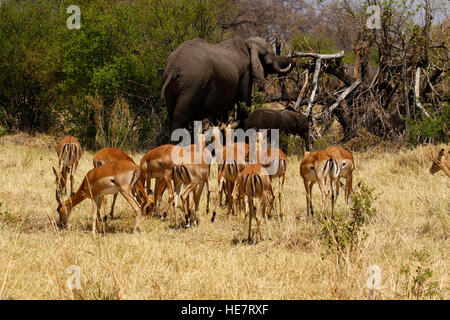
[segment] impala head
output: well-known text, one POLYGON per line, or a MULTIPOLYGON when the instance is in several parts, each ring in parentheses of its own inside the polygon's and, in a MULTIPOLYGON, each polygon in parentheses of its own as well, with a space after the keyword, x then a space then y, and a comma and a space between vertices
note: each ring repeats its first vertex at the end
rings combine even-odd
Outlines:
POLYGON ((59 215, 59 221, 56 225, 60 228, 65 228, 67 225, 67 220, 70 213, 64 203, 61 198, 61 192, 58 190, 56 190, 56 199, 58 203, 57 211, 59 215))
MULTIPOLYGON (((432 165, 429 170, 432 175, 439 171, 439 170, 443 170, 444 164, 444 149, 441 149, 437 156, 433 161, 432 165)), ((450 154, 450 151, 449 152, 450 154)))
POLYGON ((144 215, 148 215, 153 212, 155 208, 154 203, 154 196, 152 191, 150 189, 150 193, 151 194, 147 195, 143 188, 136 187, 136 198, 138 202, 141 206, 142 212, 144 215))
MULTIPOLYGON (((356 193, 359 189, 361 185, 361 182, 360 182, 353 188, 350 187, 349 192, 349 197, 347 201, 347 204, 350 204, 353 200, 352 201, 355 192, 356 193)), ((345 190, 345 186, 339 179, 339 184, 341 188, 345 190)))

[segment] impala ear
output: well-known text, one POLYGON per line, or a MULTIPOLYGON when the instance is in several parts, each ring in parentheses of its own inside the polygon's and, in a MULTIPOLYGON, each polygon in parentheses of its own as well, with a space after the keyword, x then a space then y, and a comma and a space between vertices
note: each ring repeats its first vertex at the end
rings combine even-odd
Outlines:
POLYGON ((443 150, 445 149, 441 149, 439 153, 438 152, 438 157, 439 159, 443 156, 445 151, 443 150))

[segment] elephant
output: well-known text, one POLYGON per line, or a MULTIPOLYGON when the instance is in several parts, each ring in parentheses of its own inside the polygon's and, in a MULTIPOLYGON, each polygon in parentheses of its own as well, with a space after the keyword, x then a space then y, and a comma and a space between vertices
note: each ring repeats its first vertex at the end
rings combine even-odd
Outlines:
POLYGON ((295 111, 293 108, 289 107, 282 110, 275 110, 260 108, 254 111, 249 117, 246 124, 246 129, 251 129, 251 128, 259 130, 264 129, 277 129, 286 134, 294 134, 302 137, 304 141, 306 150, 310 152, 310 129, 307 117, 301 113, 295 111))
MULTIPOLYGON (((233 108, 235 103, 244 102, 250 107, 253 80, 255 80, 259 89, 264 91, 265 83, 265 77, 270 73, 286 74, 292 70, 291 58, 275 55, 270 44, 260 37, 255 37, 244 39, 237 37, 215 44, 210 44, 204 40, 198 38, 184 42, 168 56, 163 76, 163 86, 161 92, 166 104, 172 131, 179 128, 188 128, 193 121, 209 118, 213 124, 219 121, 224 122, 228 121, 228 112, 233 108)), ((239 107, 237 117, 241 128, 248 116, 245 108, 239 107)))

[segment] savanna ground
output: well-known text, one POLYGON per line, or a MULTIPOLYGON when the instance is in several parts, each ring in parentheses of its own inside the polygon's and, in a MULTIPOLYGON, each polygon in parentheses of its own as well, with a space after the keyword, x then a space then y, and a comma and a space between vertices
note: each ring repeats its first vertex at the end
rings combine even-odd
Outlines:
MULTIPOLYGON (((172 229, 172 215, 165 223, 153 217, 142 221, 140 234, 130 234, 134 219, 131 208, 120 195, 116 207, 116 220, 108 221, 107 232, 102 236, 94 238, 91 233, 91 204, 88 199, 74 209, 70 217, 68 230, 58 231, 53 225, 57 217, 54 178, 50 167, 57 164, 56 141, 46 136, 31 137, 19 134, 0 138, 0 299, 283 299, 366 299, 369 293, 366 284, 368 266, 378 265, 381 271, 381 287, 373 293, 375 299, 449 299, 449 248, 450 180, 442 171, 433 176, 428 173, 431 160, 441 146, 424 146, 413 149, 374 149, 356 154, 355 184, 362 179, 378 198, 371 205, 376 211, 361 227, 351 252, 345 249, 341 252, 328 244, 323 232, 324 225, 320 218, 320 192, 316 185, 313 190, 316 218, 307 219, 304 187, 299 172, 300 157, 289 156, 284 196, 285 216, 283 220, 275 218, 269 220, 273 239, 249 244, 244 242, 246 226, 238 216, 227 217, 225 208, 221 208, 213 225, 204 212, 206 198, 202 196, 200 226, 187 229, 172 229), (66 285, 68 277, 67 268, 72 265, 80 266, 81 290, 70 291, 66 285)), ((92 166, 92 153, 85 151, 75 178, 77 188, 84 175, 92 166)), ((345 206, 342 191, 336 207, 340 215, 351 215, 350 206, 345 206)), ((211 169, 212 203, 215 204, 216 164, 211 169)), ((138 162, 143 154, 134 154, 133 158, 138 162)))

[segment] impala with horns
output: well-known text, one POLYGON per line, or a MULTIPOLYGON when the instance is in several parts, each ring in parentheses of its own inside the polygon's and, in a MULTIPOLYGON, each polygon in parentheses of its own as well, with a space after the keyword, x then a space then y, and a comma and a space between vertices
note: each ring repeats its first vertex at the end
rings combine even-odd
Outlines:
MULTIPOLYGON (((307 153, 304 157, 300 165, 300 174, 303 180, 306 193, 307 211, 307 216, 315 214, 312 205, 312 191, 313 185, 317 182, 322 195, 323 208, 326 209, 327 205, 327 200, 329 196, 329 192, 326 185, 326 179, 329 174, 330 176, 332 197, 334 197, 334 193, 333 189, 334 183, 337 183, 340 169, 337 160, 333 159, 328 153, 323 150, 307 153)), ((332 215, 334 212, 334 205, 332 208, 332 215)), ((333 200, 332 204, 334 204, 333 200)))
POLYGON ((239 174, 236 180, 236 184, 232 196, 235 208, 237 206, 239 214, 240 216, 240 206, 237 204, 239 197, 243 197, 245 208, 244 224, 247 216, 249 214, 248 237, 248 241, 251 242, 251 230, 252 218, 255 217, 257 224, 258 232, 261 240, 263 239, 260 227, 262 217, 264 217, 268 238, 271 239, 270 229, 267 221, 266 206, 269 201, 269 209, 268 213, 272 212, 274 198, 275 198, 268 173, 267 173, 265 168, 260 164, 247 164, 239 174), (260 199, 259 207, 255 215, 255 209, 253 201, 256 197, 260 199))
MULTIPOLYGON (((445 150, 441 149, 436 158, 433 160, 432 165, 429 170, 432 175, 441 170, 449 177, 450 177, 450 168, 446 161, 444 156, 445 150)), ((450 156, 450 149, 447 153, 447 156, 450 156)))
MULTIPOLYGON (((134 160, 130 156, 120 149, 116 148, 103 148, 93 156, 93 162, 94 168, 99 167, 105 164, 116 161, 122 160, 126 160, 131 162, 135 164, 134 160)), ((148 195, 152 195, 151 189, 150 191, 149 189, 146 195, 144 188, 141 181, 139 181, 137 187, 140 192, 137 193, 137 199, 140 205, 141 205, 148 201, 148 195)), ((111 207, 110 215, 111 219, 114 219, 114 210, 117 197, 119 193, 113 194, 113 201, 111 207)), ((106 198, 104 198, 104 205, 106 211, 106 198)), ((107 219, 107 214, 104 217, 105 222, 107 219)), ((151 207, 147 207, 148 211, 151 207)), ((145 212, 143 213, 147 214, 150 212, 145 212)))
POLYGON ((70 194, 73 195, 74 174, 77 169, 80 158, 81 158, 82 152, 81 146, 77 138, 72 136, 65 136, 59 144, 57 148, 58 159, 59 163, 59 171, 52 167, 54 173, 56 177, 57 190, 61 195, 64 188, 64 194, 67 194, 67 175, 70 174, 70 194))
POLYGON ((141 190, 137 187, 140 175, 140 168, 135 164, 126 160, 118 160, 120 161, 111 162, 96 168, 90 170, 86 175, 81 185, 75 194, 64 202, 57 191, 56 198, 59 204, 57 210, 59 214, 59 221, 58 226, 62 227, 66 227, 68 218, 73 208, 87 198, 92 200, 93 205, 92 218, 92 231, 95 236, 96 229, 99 233, 103 231, 103 224, 100 215, 100 209, 105 195, 112 194, 121 193, 134 210, 136 216, 133 231, 139 231, 139 226, 142 214, 148 207, 152 207, 154 203, 153 197, 148 198, 144 204, 140 205, 138 201, 138 196, 145 197, 145 191, 141 190))

